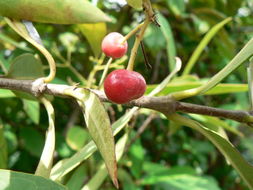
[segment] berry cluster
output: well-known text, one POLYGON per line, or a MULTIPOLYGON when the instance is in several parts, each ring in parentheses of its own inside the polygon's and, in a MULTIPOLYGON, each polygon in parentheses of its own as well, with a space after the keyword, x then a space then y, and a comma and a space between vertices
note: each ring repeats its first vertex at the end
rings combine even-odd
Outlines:
MULTIPOLYGON (((106 78, 104 82, 104 90, 107 97, 111 101, 119 104, 123 104, 128 102, 132 100, 140 98, 145 93, 146 87, 146 83, 144 77, 140 74, 134 71, 127 70, 123 69, 119 69, 110 73, 106 78)), ((105 37, 102 42, 102 51, 108 56, 114 58, 119 58, 125 55, 127 51, 128 45, 126 41, 124 43, 124 38, 121 34, 116 32, 112 32, 105 37)))

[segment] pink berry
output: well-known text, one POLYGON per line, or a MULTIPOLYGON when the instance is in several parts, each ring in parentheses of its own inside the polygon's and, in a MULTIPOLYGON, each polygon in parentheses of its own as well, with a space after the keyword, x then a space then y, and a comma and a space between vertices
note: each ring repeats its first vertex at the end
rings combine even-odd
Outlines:
POLYGON ((102 42, 102 51, 108 56, 114 58, 119 58, 125 55, 126 54, 128 45, 127 42, 122 43, 124 36, 119 33, 115 32, 111 32, 113 33, 110 33, 106 36, 104 38, 102 42))
POLYGON ((142 75, 137 72, 123 69, 119 69, 112 72, 107 76, 104 82, 104 90, 107 97, 111 101, 119 104, 123 104, 128 102, 132 100, 140 98, 145 92, 146 88, 146 84, 145 80, 142 75))

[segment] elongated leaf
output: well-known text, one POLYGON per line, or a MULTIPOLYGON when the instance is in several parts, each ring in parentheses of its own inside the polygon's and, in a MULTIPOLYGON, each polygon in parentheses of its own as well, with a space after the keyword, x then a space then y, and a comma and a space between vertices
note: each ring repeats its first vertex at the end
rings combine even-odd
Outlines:
POLYGON ((5 190, 46 190, 44 189, 51 190, 67 190, 67 188, 62 185, 56 183, 52 181, 42 177, 24 173, 11 171, 9 170, 4 170, 0 169, 0 189, 5 190))
MULTIPOLYGON (((70 158, 65 160, 62 163, 61 161, 54 166, 52 170, 51 176, 50 178, 54 180, 59 179, 71 171, 75 168, 83 161, 90 157, 97 149, 97 148, 94 142, 92 141, 91 141, 84 147, 70 158)), ((132 108, 132 109, 115 122, 112 126, 114 136, 120 132, 129 121, 134 114, 138 108, 132 108)))
MULTIPOLYGON (((95 190, 99 189, 99 188, 102 184, 106 177, 108 173, 107 173, 105 165, 104 164, 102 164, 98 171, 93 177, 81 190, 95 190)), ((117 161, 121 160, 120 159, 123 155, 125 146, 128 138, 128 134, 125 134, 124 136, 120 138, 116 145, 116 146, 117 161)))
POLYGON ((98 57, 101 52, 101 43, 103 39, 106 34, 107 30, 106 28, 106 24, 104 23, 98 23, 94 24, 82 24, 78 25, 78 27, 82 33, 87 39, 92 49, 95 56, 96 57, 98 57))
MULTIPOLYGON (((248 86, 245 84, 226 84, 222 83, 220 84, 219 84, 210 90, 205 93, 205 95, 214 95, 231 93, 242 92, 247 92, 248 90, 248 86)), ((177 83, 171 82, 173 83, 169 83, 163 91, 158 94, 161 95, 167 95, 170 93, 174 92, 178 92, 180 91, 194 88, 199 87, 205 83, 199 82, 193 82, 177 83)), ((154 89, 158 85, 148 85, 147 88, 146 92, 147 94, 154 89)))
POLYGON ((203 51, 204 49, 211 40, 223 26, 231 21, 232 19, 233 18, 229 17, 212 27, 212 28, 204 37, 199 44, 190 58, 187 64, 186 65, 184 72, 183 70, 183 75, 186 75, 190 73, 192 68, 203 51))
POLYGON ((41 98, 41 101, 44 105, 47 111, 48 117, 49 125, 48 129, 46 133, 46 138, 43 150, 41 155, 40 160, 35 173, 37 175, 48 178, 50 177, 51 170, 54 156, 55 144, 55 120, 54 109, 50 101, 49 102, 45 97, 41 98))
POLYGON ((166 40, 166 45, 168 60, 169 63, 168 64, 171 72, 174 69, 176 61, 175 59, 176 55, 176 51, 174 39, 172 31, 169 23, 166 19, 165 17, 160 14, 158 14, 158 20, 161 27, 160 27, 163 34, 166 40))
POLYGON ((228 124, 224 121, 216 117, 207 116, 203 115, 192 114, 188 114, 190 115, 195 119, 201 122, 205 123, 205 125, 210 124, 208 125, 213 125, 214 127, 214 125, 221 127, 226 130, 239 136, 242 137, 244 136, 244 134, 240 132, 240 131, 235 128, 234 128, 228 124))
POLYGON ((220 151, 226 158, 237 171, 249 187, 251 189, 253 189, 253 166, 246 161, 241 155, 235 147, 226 139, 221 136, 217 133, 209 129, 197 122, 192 120, 185 117, 183 117, 177 114, 172 114, 174 115, 167 115, 168 119, 172 120, 181 124, 192 128, 198 131, 208 138, 220 151))
POLYGON ((142 7, 142 0, 126 0, 128 4, 129 5, 134 8, 137 9, 143 8, 142 7))
POLYGON ((117 177, 117 165, 116 161, 115 148, 114 139, 110 123, 109 117, 103 105, 99 99, 96 94, 89 92, 91 93, 86 93, 85 99, 81 102, 79 102, 80 106, 81 106, 88 129, 102 156, 105 162, 105 164, 110 175, 112 180, 116 187, 118 186, 117 177))
POLYGON ((0 168, 7 168, 8 158, 8 154, 6 140, 4 136, 3 127, 4 126, 0 125, 0 168))
POLYGON ((38 102, 24 99, 21 101, 23 101, 24 109, 27 114, 30 118, 35 124, 39 124, 40 112, 40 107, 38 102))
POLYGON ((9 1, 0 1, 0 15, 11 18, 21 20, 27 20, 37 22, 49 23, 60 24, 69 24, 86 23, 90 23, 110 21, 110 20, 101 10, 94 6, 90 2, 83 0, 74 0, 76 1, 68 0, 47 0, 41 1, 27 0, 25 1, 11 0, 9 1))

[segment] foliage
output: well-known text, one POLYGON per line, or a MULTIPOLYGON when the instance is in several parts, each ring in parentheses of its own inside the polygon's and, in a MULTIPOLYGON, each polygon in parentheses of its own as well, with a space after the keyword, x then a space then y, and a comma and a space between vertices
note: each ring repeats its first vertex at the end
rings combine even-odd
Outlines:
MULTIPOLYGON (((146 18, 141 4, 149 1, 143 0, 122 2, 118 1, 76 1, 71 10, 74 14, 70 18, 64 9, 73 1, 61 1, 62 6, 53 6, 59 0, 53 0, 45 7, 44 0, 37 4, 30 3, 30 7, 40 7, 39 12, 33 11, 28 16, 19 10, 20 6, 27 7, 26 1, 13 1, 9 5, 4 1, 0 2, 0 15, 13 18, 8 19, 0 16, 0 74, 5 78, 33 80, 50 74, 45 82, 68 85, 73 87, 63 93, 75 99, 69 99, 48 95, 38 98, 23 92, 0 89, 0 188, 13 190, 23 186, 27 189, 42 188, 53 189, 90 190, 101 189, 106 190, 113 189, 119 184, 120 189, 129 190, 141 190, 148 189, 161 190, 166 189, 181 190, 192 189, 197 190, 242 189, 253 188, 252 174, 253 150, 251 146, 252 138, 252 127, 228 119, 192 114, 166 114, 166 117, 161 113, 148 109, 134 107, 130 109, 123 105, 101 102, 98 97, 88 89, 101 89, 100 85, 109 66, 109 71, 125 68, 134 48, 134 36, 128 39, 129 48, 127 55, 106 65, 108 59, 101 53, 100 46, 102 39, 107 33, 115 31, 127 35, 146 18), (45 47, 32 38, 22 23, 18 19, 33 19, 35 26, 45 47), (47 14, 47 8, 55 8, 55 18, 47 14), (54 61, 56 65, 56 77, 52 76, 54 61), (85 87, 81 90, 73 91, 73 88, 85 87), (59 25, 47 24, 54 23, 59 25)), ((156 14, 152 18, 158 22, 147 25, 143 40, 147 58, 153 69, 147 69, 144 63, 144 57, 139 49, 134 62, 134 70, 142 74, 147 82, 146 96, 161 96, 170 95, 178 99, 189 97, 188 102, 231 110, 250 110, 251 101, 248 97, 248 90, 251 94, 251 85, 248 89, 245 61, 253 54, 253 42, 252 17, 253 3, 249 0, 224 1, 220 0, 176 0, 151 1, 156 14), (204 96, 196 96, 203 92, 204 96)))

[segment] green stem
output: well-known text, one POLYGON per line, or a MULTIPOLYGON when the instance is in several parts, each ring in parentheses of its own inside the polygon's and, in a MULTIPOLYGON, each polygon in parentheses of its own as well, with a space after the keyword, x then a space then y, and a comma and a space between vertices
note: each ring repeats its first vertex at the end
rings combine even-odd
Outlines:
POLYGON ((141 29, 140 33, 136 35, 136 37, 135 42, 131 51, 131 53, 127 68, 127 70, 133 70, 134 66, 135 59, 137 54, 138 48, 140 44, 140 43, 143 38, 145 31, 148 26, 150 22, 149 18, 147 17, 144 22, 141 29))
POLYGON ((141 29, 141 28, 144 24, 144 22, 138 25, 131 31, 126 35, 121 43, 123 44, 125 42, 132 36, 141 29))
POLYGON ((110 66, 113 60, 113 58, 110 58, 107 63, 104 69, 101 79, 99 83, 98 89, 101 89, 102 86, 105 78, 108 72, 110 66))

